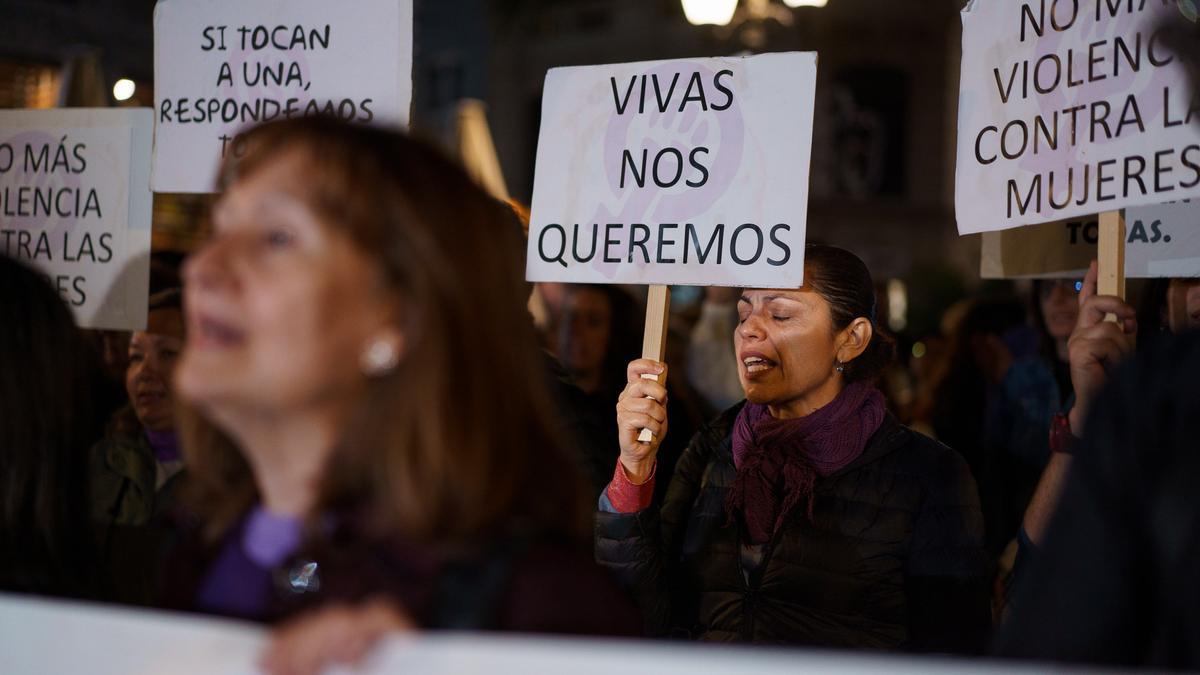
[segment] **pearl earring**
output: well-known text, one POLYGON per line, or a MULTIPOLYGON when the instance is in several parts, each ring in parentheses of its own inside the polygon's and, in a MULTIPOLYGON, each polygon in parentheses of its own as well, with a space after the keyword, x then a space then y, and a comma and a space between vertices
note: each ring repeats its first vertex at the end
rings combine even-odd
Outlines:
POLYGON ((838 362, 835 368, 835 370, 839 373, 844 373, 845 369, 845 365, 842 363, 838 362))
POLYGON ((399 357, 398 348, 390 341, 382 338, 374 340, 362 354, 360 358, 360 366, 363 373, 368 376, 381 376, 395 368, 398 363, 399 357))

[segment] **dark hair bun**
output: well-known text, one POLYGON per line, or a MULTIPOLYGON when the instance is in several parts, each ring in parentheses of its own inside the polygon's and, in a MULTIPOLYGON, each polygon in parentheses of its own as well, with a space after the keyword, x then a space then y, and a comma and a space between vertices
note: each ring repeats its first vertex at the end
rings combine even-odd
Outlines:
POLYGON ((896 355, 894 340, 881 329, 876 320, 876 298, 873 281, 865 263, 851 252, 837 247, 819 244, 809 244, 805 250, 805 283, 829 303, 834 330, 842 330, 860 316, 871 322, 873 333, 867 348, 855 359, 845 364, 844 378, 847 383, 878 378, 896 355))

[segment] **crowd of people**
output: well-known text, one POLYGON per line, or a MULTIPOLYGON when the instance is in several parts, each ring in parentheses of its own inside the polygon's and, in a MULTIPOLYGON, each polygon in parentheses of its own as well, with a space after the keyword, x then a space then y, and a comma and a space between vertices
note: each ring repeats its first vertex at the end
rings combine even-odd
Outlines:
POLYGON ((937 351, 900 363, 869 268, 851 251, 818 243, 805 248, 803 288, 707 290, 691 317, 675 317, 664 362, 639 358, 640 300, 621 287, 534 287, 525 282, 521 214, 488 195, 436 149, 399 133, 316 117, 269 123, 246 134, 244 155, 226 160, 211 217, 213 237, 152 292, 146 330, 133 333, 118 361, 80 330, 50 284, 22 262, 0 259, 0 590, 173 609, 264 622, 275 630, 264 664, 272 673, 309 673, 333 662, 354 662, 390 631, 447 629, 555 633, 1018 657, 1177 667, 1200 667, 1200 587, 1189 571, 1200 558, 1200 501, 1190 495, 1200 401, 1193 391, 1200 364, 1200 283, 1180 279, 1150 285, 1140 307, 1096 292, 1096 267, 1082 280, 1039 281, 1026 298, 1012 292, 977 296, 948 311, 937 351), (538 326, 527 308, 535 291, 550 320, 538 326), (112 406, 114 369, 125 388, 112 406), (909 381, 913 396, 897 396, 896 381, 909 381))

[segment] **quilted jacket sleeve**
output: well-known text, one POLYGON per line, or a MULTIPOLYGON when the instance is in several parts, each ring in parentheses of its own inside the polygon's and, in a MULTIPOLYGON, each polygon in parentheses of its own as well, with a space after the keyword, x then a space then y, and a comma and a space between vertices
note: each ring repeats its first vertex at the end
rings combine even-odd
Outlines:
POLYGON ((620 514, 601 510, 596 513, 594 535, 596 561, 611 572, 622 586, 631 592, 645 618, 647 635, 665 635, 679 623, 674 600, 681 594, 696 593, 695 589, 688 589, 672 568, 679 558, 679 543, 711 454, 711 442, 703 429, 691 441, 678 463, 661 507, 652 506, 638 513, 620 514))

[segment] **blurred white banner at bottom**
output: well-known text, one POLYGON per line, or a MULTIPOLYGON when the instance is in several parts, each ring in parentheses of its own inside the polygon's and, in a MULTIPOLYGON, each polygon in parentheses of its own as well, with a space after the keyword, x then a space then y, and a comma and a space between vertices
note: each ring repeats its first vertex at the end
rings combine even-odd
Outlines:
MULTIPOLYGON (((357 669, 330 669, 329 674, 512 675, 550 674, 593 675, 743 675, 792 675, 796 673, 932 675, 1046 672, 1047 668, 1017 668, 1009 664, 889 655, 858 656, 841 653, 745 646, 734 647, 670 642, 561 638, 488 634, 436 633, 389 639, 357 669)), ((37 675, 68 674, 109 675, 189 674, 246 675, 259 672, 255 663, 266 641, 266 632, 257 625, 164 612, 127 609, 0 594, 0 673, 7 675, 37 675)), ((1084 672, 1056 666, 1054 673, 1084 672)))

